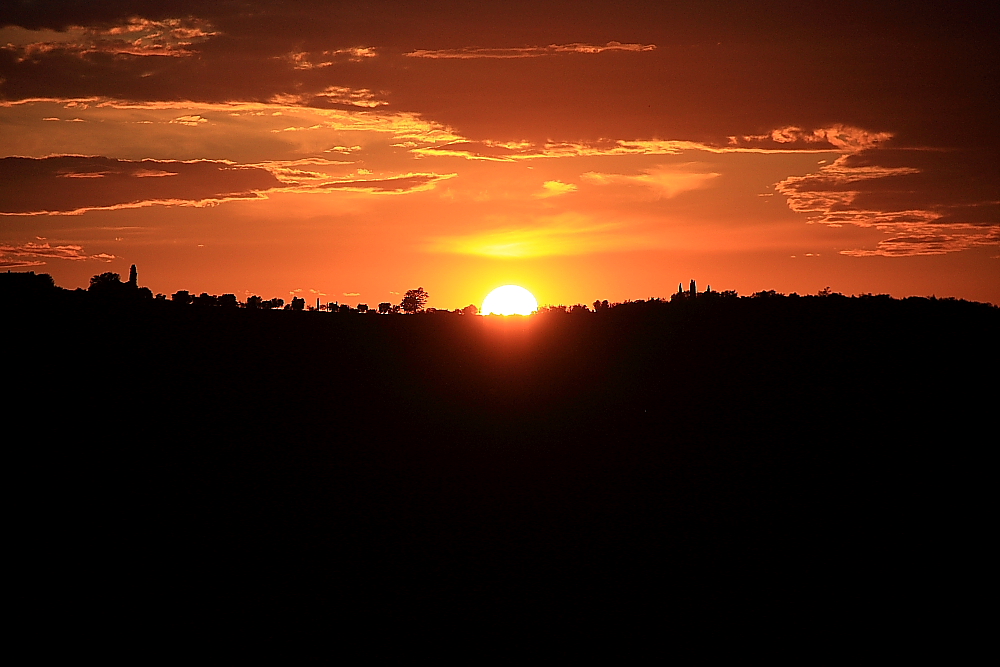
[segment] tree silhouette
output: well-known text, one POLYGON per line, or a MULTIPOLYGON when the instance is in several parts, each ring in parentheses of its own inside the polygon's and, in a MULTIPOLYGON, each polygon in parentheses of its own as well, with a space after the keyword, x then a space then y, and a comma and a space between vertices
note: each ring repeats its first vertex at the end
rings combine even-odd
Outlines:
POLYGON ((388 314, 392 308, 392 304, 388 302, 382 302, 378 304, 378 310, 379 314, 388 314))
POLYGON ((292 310, 299 311, 304 310, 305 302, 304 298, 297 297, 293 297, 291 304, 292 310))
POLYGON ((192 303, 193 299, 192 295, 186 290, 179 290, 172 295, 171 298, 172 301, 185 305, 192 303))
POLYGON ((400 306, 403 311, 409 314, 417 313, 423 310, 429 297, 427 293, 421 286, 416 289, 408 290, 405 294, 400 306))
POLYGON ((208 307, 213 307, 218 305, 218 299, 215 295, 211 295, 205 292, 204 292, 193 299, 193 304, 197 306, 208 307))
POLYGON ((53 278, 48 274, 33 274, 35 272, 15 273, 8 272, 0 272, 0 301, 8 308, 15 304, 25 304, 48 298, 61 289, 56 287, 53 278))
POLYGON ((114 291, 120 289, 122 285, 119 274, 111 272, 106 272, 101 274, 93 276, 90 280, 89 291, 101 293, 109 293, 114 291))

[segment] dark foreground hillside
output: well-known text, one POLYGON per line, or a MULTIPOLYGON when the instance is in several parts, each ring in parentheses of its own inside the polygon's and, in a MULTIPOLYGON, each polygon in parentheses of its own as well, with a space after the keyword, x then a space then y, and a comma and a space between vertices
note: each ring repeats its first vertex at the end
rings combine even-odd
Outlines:
POLYGON ((205 308, 147 301, 124 307, 64 293, 5 312, 7 448, 14 456, 26 571, 39 588, 34 609, 56 628, 108 623, 128 633, 158 637, 243 635, 261 638, 378 626, 389 632, 474 626, 492 632, 621 631, 647 636, 667 628, 765 626, 776 632, 878 634, 886 617, 906 620, 915 633, 932 627, 974 587, 987 505, 984 473, 996 435, 998 308, 964 302, 831 297, 692 300, 630 304, 601 312, 503 319, 441 314, 390 316, 205 308))

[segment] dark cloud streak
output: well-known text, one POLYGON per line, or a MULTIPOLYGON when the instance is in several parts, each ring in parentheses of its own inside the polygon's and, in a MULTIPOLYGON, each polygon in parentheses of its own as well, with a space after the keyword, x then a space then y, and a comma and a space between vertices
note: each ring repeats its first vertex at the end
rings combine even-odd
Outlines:
POLYGON ((0 214, 78 213, 87 210, 142 205, 146 203, 167 202, 192 204, 225 199, 258 197, 258 192, 285 186, 272 174, 263 168, 237 166, 222 162, 206 161, 185 162, 148 160, 138 161, 118 160, 106 157, 57 156, 41 159, 11 157, 0 159, 0 214))
POLYGON ((547 56, 571 54, 586 54, 591 55, 614 51, 641 52, 655 50, 656 45, 632 44, 625 44, 615 41, 602 45, 585 44, 579 43, 558 45, 554 44, 542 47, 486 48, 468 48, 429 50, 423 49, 404 54, 408 57, 436 59, 506 59, 533 58, 547 56))
POLYGON ((75 261, 81 261, 92 259, 103 262, 110 262, 116 256, 104 253, 89 255, 83 252, 82 245, 59 245, 53 246, 48 243, 37 243, 29 242, 21 245, 0 243, 0 267, 5 269, 44 265, 48 259, 57 259, 75 261))
POLYGON ((437 182, 451 178, 456 174, 440 174, 422 173, 420 174, 407 174, 393 177, 377 179, 359 179, 327 183, 317 186, 324 189, 333 189, 354 190, 375 193, 387 193, 398 194, 432 189, 437 182))
POLYGON ((873 250, 849 249, 844 254, 898 256, 945 253, 963 250, 980 245, 997 245, 1000 241, 1000 204, 997 186, 1000 181, 1000 168, 993 153, 986 151, 898 150, 875 149, 844 156, 813 174, 789 178, 776 185, 776 189, 788 198, 789 208, 810 215, 813 221, 834 226, 849 225, 878 228, 892 235, 873 250))

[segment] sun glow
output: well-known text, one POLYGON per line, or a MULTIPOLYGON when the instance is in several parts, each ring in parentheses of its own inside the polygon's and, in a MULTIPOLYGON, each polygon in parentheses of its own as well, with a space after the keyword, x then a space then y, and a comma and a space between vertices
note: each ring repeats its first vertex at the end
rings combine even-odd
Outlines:
POLYGON ((480 313, 484 315, 495 314, 504 315, 528 315, 538 309, 537 299, 527 290, 517 285, 506 285, 495 289, 484 299, 480 313))

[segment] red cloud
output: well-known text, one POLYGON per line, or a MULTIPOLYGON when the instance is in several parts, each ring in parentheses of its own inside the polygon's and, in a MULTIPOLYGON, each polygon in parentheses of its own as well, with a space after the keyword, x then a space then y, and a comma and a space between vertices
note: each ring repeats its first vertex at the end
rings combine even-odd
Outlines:
POLYGON ((102 157, 56 156, 42 159, 11 157, 0 159, 0 214, 16 214, 25 215, 51 213, 63 214, 78 213, 88 210, 135 206, 166 202, 193 205, 228 199, 258 197, 261 191, 285 187, 273 174, 261 167, 240 166, 218 161, 161 161, 153 160, 131 161, 102 157))
POLYGON ((190 47, 220 33, 213 30, 209 22, 202 19, 195 18, 152 20, 133 16, 125 23, 109 27, 93 27, 71 26, 61 33, 55 33, 59 39, 50 39, 54 35, 48 31, 41 33, 23 29, 18 31, 19 43, 7 45, 6 49, 12 52, 18 61, 30 61, 51 53, 63 53, 82 57, 94 54, 145 56, 170 56, 177 57, 193 55, 190 47), (30 41, 33 35, 50 37, 49 41, 30 41))
POLYGON ((107 262, 116 259, 114 255, 103 253, 92 255, 86 255, 80 245, 58 245, 53 247, 48 243, 40 244, 30 242, 19 246, 8 244, 0 244, 0 268, 12 268, 44 265, 46 259, 61 259, 75 261, 80 261, 90 259, 107 262))
POLYGON ((789 177, 775 185, 776 190, 787 197, 788 206, 795 211, 808 214, 812 221, 833 226, 851 225, 877 228, 891 235, 872 249, 849 249, 841 253, 854 256, 899 256, 941 254, 982 246, 1000 245, 1000 208, 995 189, 993 156, 984 151, 965 151, 957 161, 953 152, 922 150, 893 150, 877 149, 845 155, 813 174, 789 177))
POLYGON ((355 190, 376 193, 387 193, 398 194, 432 189, 437 182, 454 177, 455 174, 412 173, 388 178, 341 181, 323 184, 317 187, 328 189, 342 189, 355 190))
POLYGON ((409 57, 439 59, 477 59, 481 58, 502 59, 531 58, 568 53, 591 54, 597 54, 609 51, 622 51, 639 52, 656 50, 656 46, 652 44, 647 45, 634 43, 626 44, 615 41, 611 41, 604 45, 595 45, 580 43, 575 43, 559 45, 555 44, 542 47, 482 48, 464 48, 431 50, 421 49, 404 54, 409 57))

